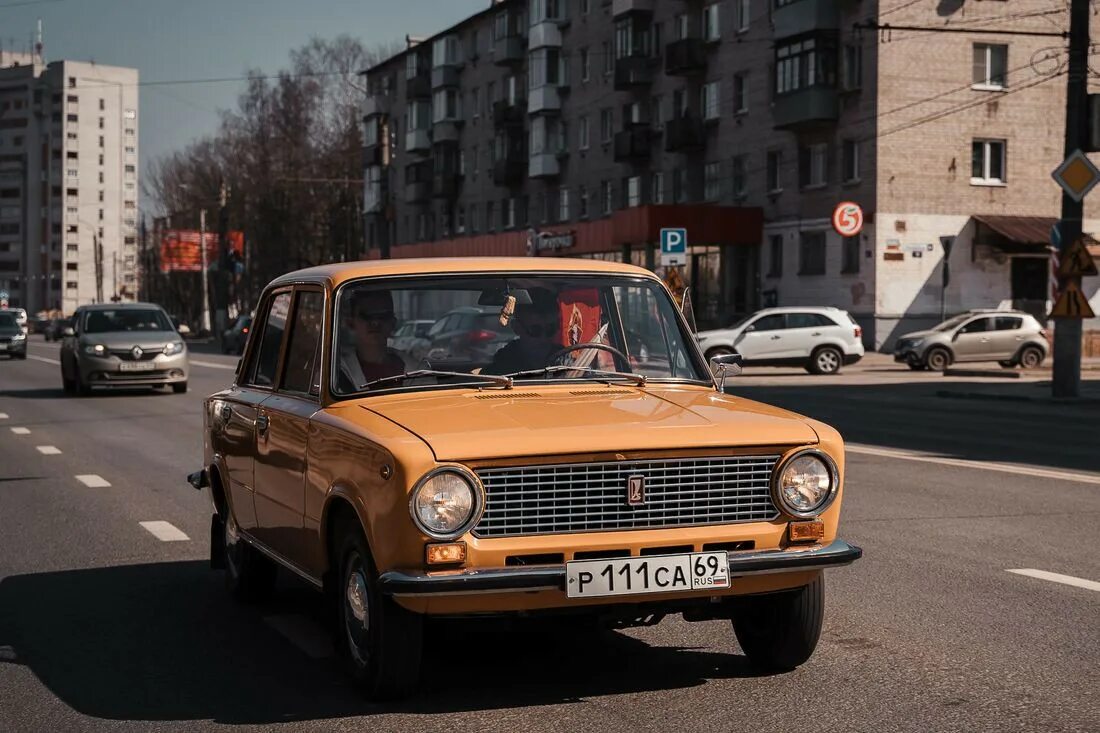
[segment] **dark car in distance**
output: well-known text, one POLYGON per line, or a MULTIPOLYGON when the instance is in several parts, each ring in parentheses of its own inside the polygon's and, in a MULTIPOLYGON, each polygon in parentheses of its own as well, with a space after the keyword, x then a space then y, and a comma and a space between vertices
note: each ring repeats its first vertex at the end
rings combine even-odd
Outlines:
POLYGON ((27 336, 23 328, 18 322, 14 312, 0 312, 0 355, 7 356, 12 359, 25 359, 27 352, 27 336))
POLYGON ((239 355, 243 354, 244 345, 247 341, 252 322, 252 315, 245 314, 238 317, 238 318, 232 327, 224 331, 222 337, 222 352, 228 354, 239 355))

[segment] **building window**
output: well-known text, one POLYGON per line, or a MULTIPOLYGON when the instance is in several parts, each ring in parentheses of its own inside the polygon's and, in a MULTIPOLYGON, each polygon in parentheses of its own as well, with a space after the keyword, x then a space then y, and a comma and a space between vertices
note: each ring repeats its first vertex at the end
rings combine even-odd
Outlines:
POLYGON ((801 232, 800 245, 799 275, 824 275, 826 271, 825 263, 826 243, 826 234, 823 230, 815 232, 801 232))
POLYGON ((745 73, 736 73, 733 78, 733 82, 734 110, 735 114, 742 114, 748 112, 746 76, 745 73))
POLYGON ((578 217, 584 219, 588 217, 589 211, 589 197, 587 189, 584 185, 578 188, 578 217))
POLYGON ((732 188, 734 199, 743 199, 747 196, 746 167, 746 156, 735 156, 732 161, 732 188))
POLYGON ((661 205, 665 203, 665 178, 663 172, 654 172, 652 175, 652 187, 651 198, 653 204, 661 205))
POLYGON ((704 199, 707 201, 717 201, 721 196, 721 167, 719 162, 711 162, 704 165, 704 199))
POLYGON ((136 120, 136 110, 130 109, 124 111, 124 115, 125 119, 130 120, 136 120))
POLYGON ((507 198, 502 203, 502 211, 503 217, 502 228, 511 229, 515 228, 516 224, 516 198, 507 198))
POLYGON ((590 0, 581 0, 580 5, 581 15, 588 15, 590 12, 590 0))
POLYGON ((571 219, 570 204, 569 189, 563 187, 558 190, 558 213, 557 222, 567 222, 571 219))
POLYGON ((469 224, 471 233, 475 234, 479 232, 479 224, 478 209, 477 205, 471 205, 469 209, 469 224))
POLYGON ((842 263, 841 272, 844 274, 855 274, 859 272, 860 268, 860 239, 857 235, 853 237, 845 237, 842 242, 842 263))
POLYGON ((766 186, 769 193, 776 193, 782 191, 781 170, 781 166, 782 158, 781 151, 775 150, 767 152, 766 181, 766 186))
POLYGON ((610 143, 613 135, 613 111, 609 108, 601 110, 601 141, 605 144, 610 143))
POLYGON ((720 40, 719 11, 719 3, 714 3, 705 7, 703 11, 703 25, 702 27, 704 40, 710 42, 720 40))
POLYGON ((433 43, 432 54, 432 63, 434 68, 457 65, 460 60, 460 43, 458 37, 452 35, 438 39, 433 43))
POLYGON ((771 235, 769 238, 769 249, 770 257, 769 268, 767 276, 773 278, 777 278, 782 276, 783 262, 783 235, 771 235))
POLYGON ((625 205, 629 208, 637 207, 641 205, 641 179, 638 175, 625 179, 626 197, 625 205))
POLYGON ((823 143, 800 147, 799 152, 799 184, 801 188, 819 187, 827 184, 827 173, 828 145, 823 143))
POLYGON ((613 188, 610 180, 605 180, 601 182, 601 199, 602 211, 604 214, 608 214, 612 213, 613 207, 613 202, 612 198, 613 194, 613 188))
POLYGON ((1004 184, 1006 177, 1005 173, 1006 169, 1005 140, 975 140, 972 144, 972 174, 971 183, 979 185, 999 185, 1004 184))
POLYGON ((737 31, 740 33, 746 32, 750 26, 750 0, 735 0, 736 20, 737 31))
POLYGON ((973 87, 978 89, 991 90, 999 90, 1004 88, 1006 84, 1007 62, 1007 45, 996 44, 974 43, 973 48, 973 87))
POLYGON ((588 82, 590 79, 590 56, 588 48, 584 48, 580 50, 581 82, 588 82))
POLYGON ((590 147, 589 124, 589 119, 586 115, 579 119, 578 126, 578 145, 580 150, 586 150, 590 147))
POLYGON ((487 202, 485 206, 485 229, 487 232, 491 232, 495 231, 495 215, 493 202, 487 202))
POLYGON ((435 92, 433 99, 433 122, 437 123, 448 120, 455 120, 459 119, 461 114, 460 107, 460 98, 458 90, 454 89, 443 89, 435 92))
POLYGON ((470 93, 470 105, 472 115, 475 119, 481 117, 480 90, 477 88, 473 88, 470 93))
POLYGON ((683 166, 673 170, 673 200, 678 204, 687 202, 689 198, 687 170, 683 166))
POLYGON ((460 206, 456 211, 456 234, 464 234, 466 230, 465 213, 465 208, 460 206))
POLYGON ((859 142, 855 140, 844 140, 842 143, 842 167, 843 179, 846 183, 860 180, 859 150, 860 148, 859 142))
POLYGON ((602 45, 602 51, 604 62, 604 72, 605 76, 610 76, 614 71, 614 66, 615 60, 613 56, 610 42, 605 41, 602 45))
POLYGON ((843 67, 843 88, 848 91, 856 90, 862 87, 862 47, 857 44, 848 44, 844 46, 843 67))
POLYGON ((827 36, 805 38, 795 42, 777 45, 775 53, 776 57, 776 94, 781 95, 816 86, 834 87, 836 82, 835 61, 835 39, 827 36))
POLYGON ((701 104, 703 120, 714 120, 718 118, 720 113, 719 94, 719 82, 711 82, 703 85, 701 91, 701 104))
POLYGON ((559 49, 553 48, 542 48, 531 53, 529 57, 529 88, 534 89, 548 85, 556 85, 565 83, 565 68, 564 59, 559 49))

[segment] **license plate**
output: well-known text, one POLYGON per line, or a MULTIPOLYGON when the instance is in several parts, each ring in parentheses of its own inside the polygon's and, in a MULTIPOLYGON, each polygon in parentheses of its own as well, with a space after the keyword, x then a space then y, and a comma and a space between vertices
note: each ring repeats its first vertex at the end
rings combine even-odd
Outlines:
POLYGON ((8 345, 6 344, 0 344, 0 352, 9 350, 8 349, 8 345))
POLYGON ((630 558, 575 561, 567 563, 567 597, 580 598, 724 589, 730 587, 728 556, 726 552, 705 552, 698 553, 630 558))
POLYGON ((119 364, 119 371, 126 372, 153 371, 157 366, 152 362, 123 362, 119 364))

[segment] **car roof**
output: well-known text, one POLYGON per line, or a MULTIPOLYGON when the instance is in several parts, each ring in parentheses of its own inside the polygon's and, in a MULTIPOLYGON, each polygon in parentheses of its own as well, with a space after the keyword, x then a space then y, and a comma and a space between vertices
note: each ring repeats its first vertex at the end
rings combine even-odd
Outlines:
POLYGON ((349 280, 367 277, 382 277, 426 275, 502 273, 597 274, 613 274, 657 279, 653 273, 641 267, 621 263, 575 258, 536 257, 460 257, 456 258, 411 258, 334 263, 295 271, 275 279, 270 285, 275 286, 306 282, 328 284, 333 288, 349 280))
POLYGON ((841 309, 831 306, 785 306, 781 307, 771 307, 758 310, 752 315, 777 314, 812 312, 844 313, 841 309))
POLYGON ((133 303, 115 303, 93 304, 84 305, 78 307, 77 311, 99 311, 106 310, 110 311, 123 310, 146 309, 154 309, 163 310, 162 306, 153 303, 135 302, 133 303))

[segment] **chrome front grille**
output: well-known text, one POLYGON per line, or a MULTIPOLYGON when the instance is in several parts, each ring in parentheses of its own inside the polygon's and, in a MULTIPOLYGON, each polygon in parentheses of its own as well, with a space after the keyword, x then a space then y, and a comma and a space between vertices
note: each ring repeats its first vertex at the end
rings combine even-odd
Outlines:
POLYGON ((773 520, 778 514, 770 495, 770 480, 778 455, 622 461, 609 463, 557 464, 481 469, 476 471, 486 490, 486 510, 473 532, 476 537, 487 538, 566 533, 678 527, 773 520), (628 502, 628 478, 644 476, 644 504, 632 507, 628 502))

